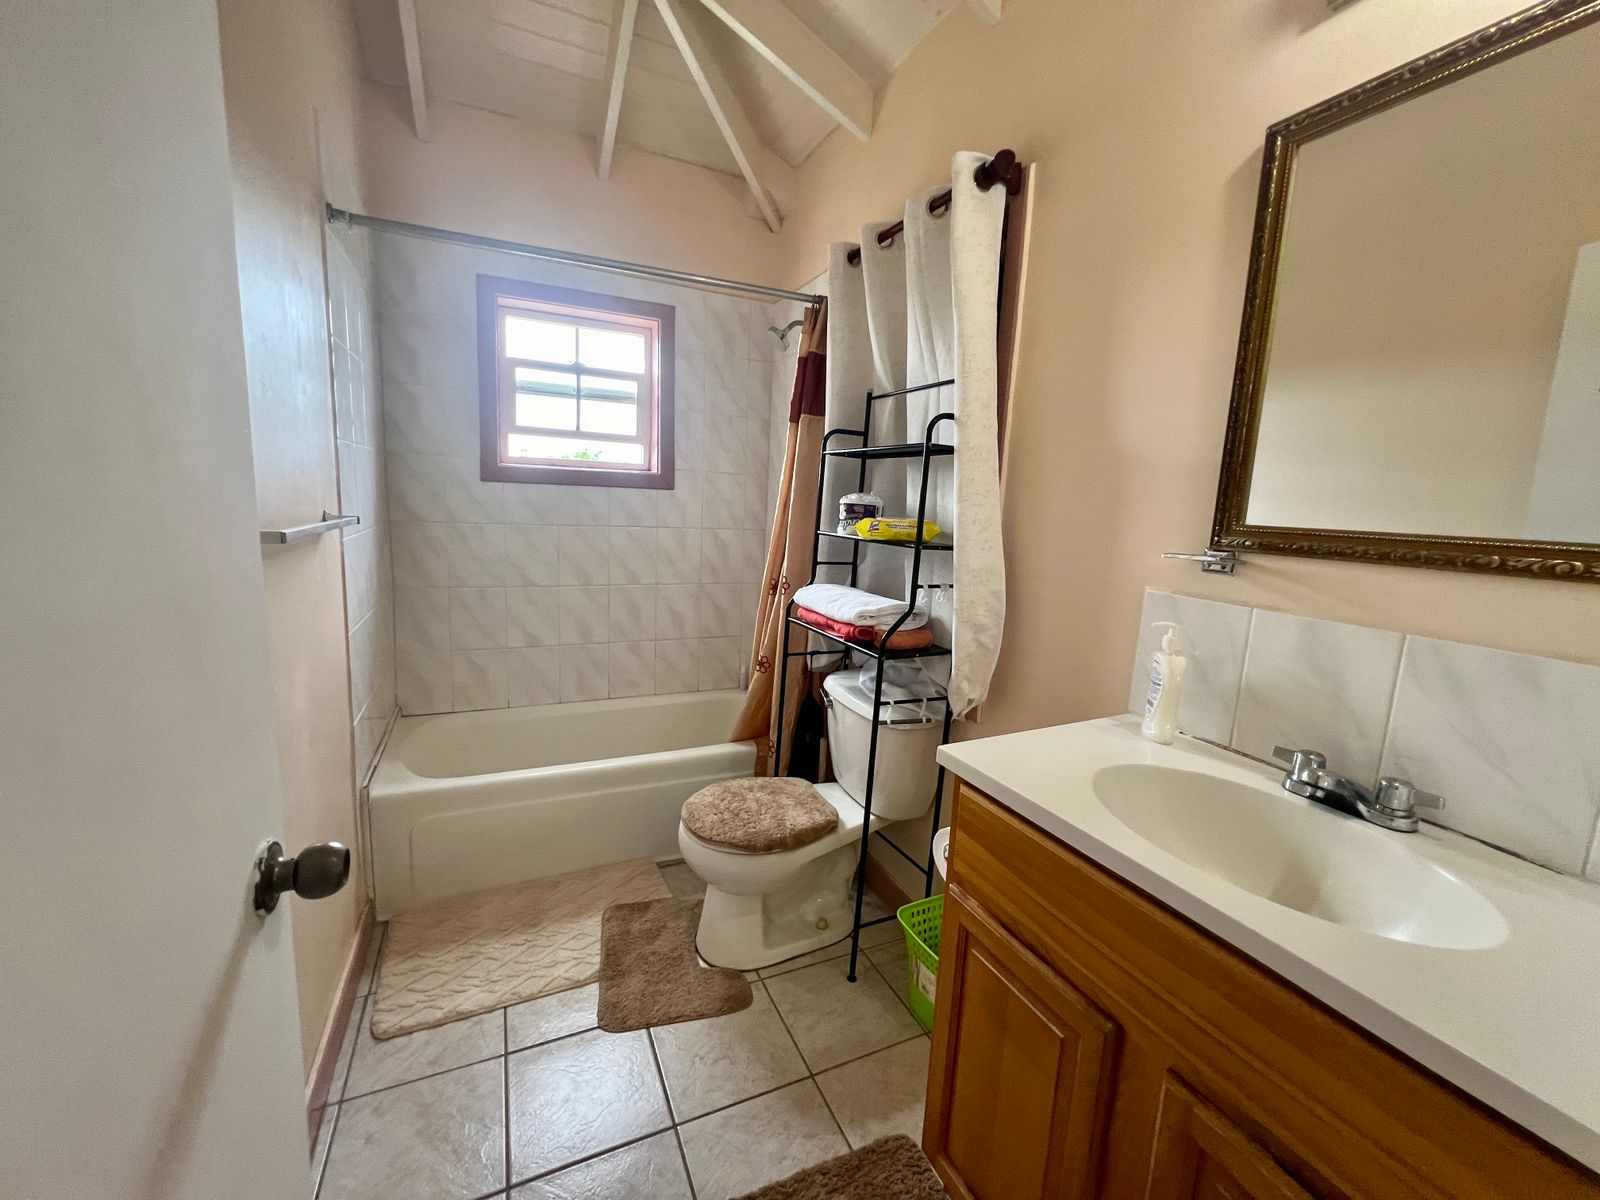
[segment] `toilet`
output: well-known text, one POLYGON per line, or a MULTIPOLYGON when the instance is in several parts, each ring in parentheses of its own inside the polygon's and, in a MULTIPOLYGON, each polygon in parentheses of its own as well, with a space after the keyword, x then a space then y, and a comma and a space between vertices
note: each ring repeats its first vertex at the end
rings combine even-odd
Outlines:
MULTIPOLYGON (((852 671, 842 671, 824 679, 829 745, 837 782, 817 785, 805 811, 804 844, 771 850, 744 849, 700 836, 681 820, 677 837, 685 863, 708 885, 696 940, 701 957, 712 965, 747 970, 768 966, 849 937, 853 918, 851 891, 866 814, 858 798, 865 795, 873 700, 852 671), (834 811, 838 822, 827 829, 826 813, 816 796, 834 811)), ((898 705, 880 719, 871 827, 922 817, 932 805, 937 777, 935 753, 941 738, 942 712, 934 705, 934 716, 898 705)), ((775 824, 780 824, 795 789, 778 788, 767 800, 775 824)), ((741 780, 745 803, 760 812, 762 787, 784 781, 741 780)), ((716 798, 709 788, 684 804, 689 820, 704 832, 707 827, 690 806, 716 798)), ((749 845, 779 842, 776 829, 750 832, 749 845)))

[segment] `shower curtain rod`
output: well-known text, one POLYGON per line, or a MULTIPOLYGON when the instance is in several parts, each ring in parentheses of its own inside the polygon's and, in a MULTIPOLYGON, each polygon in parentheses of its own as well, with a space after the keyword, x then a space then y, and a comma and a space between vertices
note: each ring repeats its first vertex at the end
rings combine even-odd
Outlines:
POLYGON ((326 203, 326 219, 330 224, 342 222, 348 226, 361 226, 414 237, 487 249, 548 261, 559 262, 619 274, 656 279, 709 289, 736 292, 813 305, 822 303, 822 296, 664 268, 503 240, 439 228, 376 217, 344 210, 326 203))

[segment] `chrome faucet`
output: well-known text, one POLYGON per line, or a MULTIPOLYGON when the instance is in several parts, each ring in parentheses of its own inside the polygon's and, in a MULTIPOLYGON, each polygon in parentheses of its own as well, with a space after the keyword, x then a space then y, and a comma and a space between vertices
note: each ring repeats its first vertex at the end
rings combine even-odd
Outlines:
POLYGON ((1409 780, 1393 777, 1380 778, 1376 791, 1371 792, 1351 779, 1328 771, 1326 756, 1314 750, 1291 750, 1280 746, 1274 748, 1274 756, 1289 765, 1281 785, 1286 791, 1397 832, 1416 832, 1419 827, 1416 809, 1442 810, 1445 806, 1444 797, 1417 789, 1409 780))

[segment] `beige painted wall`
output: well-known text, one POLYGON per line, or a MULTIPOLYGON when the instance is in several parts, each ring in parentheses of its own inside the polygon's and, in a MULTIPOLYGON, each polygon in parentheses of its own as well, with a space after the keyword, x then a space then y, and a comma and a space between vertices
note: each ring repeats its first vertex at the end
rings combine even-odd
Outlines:
POLYGON ((741 179, 623 146, 617 148, 610 180, 597 177, 594 140, 467 107, 438 101, 429 105, 430 141, 415 139, 405 92, 368 83, 362 87, 362 140, 369 212, 377 216, 556 248, 768 284, 781 276, 780 241, 747 212, 748 189, 741 179))
POLYGON ((907 195, 947 176, 954 149, 1011 147, 1036 164, 1036 201, 1009 449, 1007 507, 1009 612, 1004 651, 978 735, 1123 711, 1143 589, 1147 586, 1588 662, 1600 662, 1600 607, 1593 587, 1256 556, 1231 580, 1158 559, 1163 550, 1199 550, 1208 538, 1230 386, 1264 130, 1271 122, 1506 14, 1511 0, 1367 0, 1330 17, 1322 0, 1163 2, 1159 0, 1009 0, 1001 24, 986 29, 961 7, 914 53, 880 97, 876 129, 869 145, 835 132, 800 170, 797 213, 782 235, 790 286, 817 273, 830 240, 855 239, 860 222, 898 214, 907 195))
MULTIPOLYGON (((264 528, 304 523, 338 503, 322 238, 323 166, 328 163, 335 198, 358 204, 356 137, 357 47, 343 7, 320 0, 222 0, 219 7, 259 520, 264 528)), ((282 841, 291 854, 310 842, 333 839, 354 846, 351 718, 340 539, 330 536, 263 552, 284 806, 282 841)), ((349 958, 366 888, 355 876, 337 896, 309 903, 290 896, 304 1066, 310 1070, 349 958)))

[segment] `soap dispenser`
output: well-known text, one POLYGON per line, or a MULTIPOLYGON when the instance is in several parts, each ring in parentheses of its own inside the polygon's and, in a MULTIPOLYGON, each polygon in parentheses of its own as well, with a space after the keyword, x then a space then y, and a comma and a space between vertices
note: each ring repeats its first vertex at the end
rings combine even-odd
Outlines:
POLYGON ((1141 732, 1146 738, 1164 745, 1173 743, 1176 734, 1180 688, 1188 662, 1181 649, 1182 628, 1176 622, 1160 621, 1152 624, 1152 629, 1165 630, 1159 648, 1152 657, 1149 686, 1141 732))

